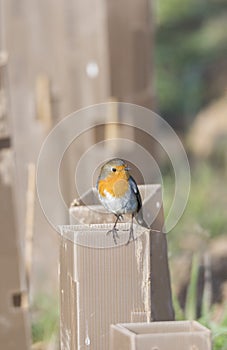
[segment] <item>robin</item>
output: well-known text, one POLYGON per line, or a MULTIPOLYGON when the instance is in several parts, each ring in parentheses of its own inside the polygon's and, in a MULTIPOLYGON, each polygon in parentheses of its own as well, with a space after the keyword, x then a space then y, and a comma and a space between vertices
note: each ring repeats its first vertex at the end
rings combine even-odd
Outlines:
POLYGON ((129 172, 130 169, 124 160, 116 158, 109 161, 102 166, 96 185, 98 192, 100 201, 105 208, 116 216, 116 220, 113 227, 107 234, 112 234, 113 236, 114 243, 117 244, 117 238, 119 238, 116 226, 119 220, 123 218, 123 214, 131 214, 131 223, 129 231, 129 238, 127 244, 134 239, 133 228, 133 219, 134 217, 139 224, 147 228, 148 226, 143 219, 142 208, 142 202, 140 193, 137 184, 129 172))

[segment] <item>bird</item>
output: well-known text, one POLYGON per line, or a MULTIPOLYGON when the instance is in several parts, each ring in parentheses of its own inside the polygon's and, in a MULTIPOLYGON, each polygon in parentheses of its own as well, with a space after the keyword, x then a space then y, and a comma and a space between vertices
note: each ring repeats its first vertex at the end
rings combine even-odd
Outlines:
POLYGON ((131 222, 129 230, 129 237, 126 244, 128 244, 135 239, 133 231, 133 219, 135 218, 138 223, 142 226, 149 228, 143 217, 141 196, 136 182, 129 172, 130 169, 125 161, 119 158, 115 158, 108 161, 102 166, 97 180, 96 187, 98 192, 98 196, 101 203, 107 210, 116 216, 116 220, 112 229, 107 232, 108 235, 112 233, 114 242, 117 246, 117 238, 119 238, 117 226, 118 221, 123 218, 123 214, 131 214, 131 222))

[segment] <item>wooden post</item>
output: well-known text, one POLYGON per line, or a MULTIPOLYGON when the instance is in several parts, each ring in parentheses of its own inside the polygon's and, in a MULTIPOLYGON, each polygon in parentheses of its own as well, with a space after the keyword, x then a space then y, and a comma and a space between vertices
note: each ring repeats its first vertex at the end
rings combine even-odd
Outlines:
MULTIPOLYGON (((155 232, 135 224, 134 233, 137 239, 127 245, 129 222, 119 224, 119 245, 114 246, 112 237, 105 234, 112 227, 114 220, 113 215, 103 212, 93 192, 82 198, 82 202, 88 206, 79 205, 70 209, 70 216, 72 225, 62 227, 62 234, 60 260, 61 319, 61 349, 78 349, 86 345, 93 350, 109 350, 109 328, 111 323, 126 322, 149 322, 155 319, 173 320, 174 316, 172 305, 166 243, 164 236, 161 232, 155 232), (152 255, 151 242, 156 242, 157 253, 152 255), (78 224, 78 220, 82 220, 83 224, 78 224), (162 290, 156 292, 156 288, 162 288, 162 290), (159 239, 152 239, 158 234, 159 239), (158 258, 160 252, 162 259, 158 258)), ((147 222, 153 222, 157 231, 161 231, 164 224, 163 219, 161 189, 159 185, 140 186, 141 195, 146 197, 144 203, 144 217, 147 222)))
MULTIPOLYGON (((24 263, 21 253, 21 242, 19 238, 15 212, 15 190, 13 178, 13 153, 11 147, 11 137, 9 127, 7 101, 3 104, 0 98, 0 192, 1 201, 0 204, 0 221, 1 225, 0 244, 0 347, 5 350, 30 349, 30 334, 28 313, 27 288, 25 278, 25 272, 24 263)), ((7 61, 2 59, 3 56, 0 53, 0 96, 6 98, 8 93, 6 86, 6 77, 7 61)))
MULTIPOLYGON (((106 140, 111 139, 115 139, 119 138, 119 127, 118 122, 119 124, 118 102, 117 104, 118 100, 113 98, 109 100, 109 102, 113 102, 115 103, 110 103, 108 110, 107 117, 107 122, 105 125, 105 132, 104 139, 106 140)), ((107 143, 106 147, 110 148, 112 152, 117 152, 118 150, 118 145, 117 143, 113 143, 109 144, 107 143)))
POLYGON ((25 257, 26 275, 28 288, 29 290, 30 285, 31 271, 32 265, 33 249, 33 245, 34 223, 34 212, 36 187, 35 186, 35 164, 33 163, 29 163, 28 166, 28 182, 27 186, 26 207, 26 222, 25 243, 25 257))
POLYGON ((52 118, 51 94, 50 87, 50 83, 49 78, 45 75, 39 75, 36 80, 36 109, 37 119, 44 125, 45 131, 49 132, 51 128, 53 123, 52 118))

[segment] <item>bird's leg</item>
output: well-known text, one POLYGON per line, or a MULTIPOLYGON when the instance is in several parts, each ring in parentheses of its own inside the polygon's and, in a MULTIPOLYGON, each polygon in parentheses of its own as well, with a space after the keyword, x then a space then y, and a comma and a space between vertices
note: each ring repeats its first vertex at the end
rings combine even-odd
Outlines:
POLYGON ((119 238, 118 231, 117 233, 118 229, 117 230, 116 226, 120 218, 121 217, 123 216, 121 215, 116 215, 116 217, 117 217, 115 222, 113 228, 107 232, 107 235, 111 234, 112 232, 113 238, 115 245, 117 245, 117 238, 119 238))
POLYGON ((120 221, 122 221, 124 219, 122 214, 118 215, 120 221))
POLYGON ((129 236, 128 240, 126 244, 127 245, 131 242, 129 241, 133 241, 135 240, 134 236, 133 227, 133 222, 134 214, 132 214, 130 227, 129 232, 129 236))

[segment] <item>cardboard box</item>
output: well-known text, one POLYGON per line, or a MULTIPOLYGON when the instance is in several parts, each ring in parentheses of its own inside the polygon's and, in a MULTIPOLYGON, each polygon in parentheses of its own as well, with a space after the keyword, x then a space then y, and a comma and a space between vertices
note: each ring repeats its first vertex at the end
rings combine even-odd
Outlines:
MULTIPOLYGON (((109 332, 111 324, 122 322, 149 322, 153 320, 172 320, 174 316, 172 304, 167 254, 166 236, 162 232, 153 232, 134 223, 134 232, 136 240, 127 245, 129 222, 119 223, 119 241, 115 247, 111 234, 107 237, 106 232, 112 228, 114 220, 113 215, 106 213, 98 203, 94 193, 90 192, 77 204, 85 203, 87 206, 79 205, 70 209, 71 225, 62 227, 60 259, 61 319, 61 349, 79 349, 87 346, 94 350, 109 350, 109 332)), ((161 190, 159 185, 140 186, 141 195, 145 196, 144 213, 145 220, 153 222, 152 226, 158 231, 163 229, 163 216, 161 190)))
POLYGON ((110 350, 185 350, 212 350, 211 339, 211 332, 205 327, 195 321, 172 321, 170 322, 139 323, 134 323, 111 325, 111 334, 110 341, 111 343, 110 350))

